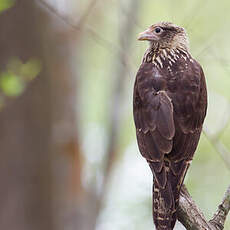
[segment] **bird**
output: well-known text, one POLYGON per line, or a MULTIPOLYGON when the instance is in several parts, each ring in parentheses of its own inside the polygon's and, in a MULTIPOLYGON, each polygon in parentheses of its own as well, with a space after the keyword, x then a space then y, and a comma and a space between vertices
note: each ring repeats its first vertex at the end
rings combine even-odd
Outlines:
POLYGON ((133 112, 137 141, 140 153, 146 160, 150 167, 153 177, 153 220, 157 230, 173 230, 177 219, 177 211, 181 187, 199 141, 201 132, 207 109, 207 93, 205 77, 201 65, 190 55, 188 37, 185 29, 170 22, 160 22, 150 26, 147 30, 139 34, 138 40, 143 41, 149 41, 149 46, 145 53, 135 79, 133 97, 133 112))

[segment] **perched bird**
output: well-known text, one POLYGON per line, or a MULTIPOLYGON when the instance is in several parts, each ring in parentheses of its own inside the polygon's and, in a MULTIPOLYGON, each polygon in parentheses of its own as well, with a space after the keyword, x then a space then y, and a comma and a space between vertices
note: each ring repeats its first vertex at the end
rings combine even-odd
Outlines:
POLYGON ((140 152, 147 161, 152 171, 154 180, 153 191, 153 218, 157 230, 173 230, 177 217, 176 213, 178 205, 180 190, 186 173, 198 144, 207 107, 207 93, 204 73, 200 65, 189 53, 188 40, 187 34, 183 28, 168 22, 161 22, 151 26, 139 35, 139 40, 145 40, 149 41, 149 47, 145 53, 140 67, 137 73, 134 88, 133 105, 133 109, 137 140, 140 152))

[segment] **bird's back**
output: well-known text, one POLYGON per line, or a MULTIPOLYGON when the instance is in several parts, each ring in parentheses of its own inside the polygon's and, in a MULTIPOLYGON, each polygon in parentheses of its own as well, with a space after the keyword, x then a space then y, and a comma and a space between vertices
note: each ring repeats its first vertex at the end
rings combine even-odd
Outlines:
POLYGON ((171 53, 149 62, 144 58, 143 62, 137 74, 134 89, 134 118, 138 143, 141 154, 145 157, 149 164, 154 176, 153 199, 153 214, 154 220, 157 230, 166 229, 173 229, 176 219, 176 212, 178 205, 180 188, 183 183, 184 177, 191 161, 199 140, 203 122, 206 113, 207 103, 206 87, 203 72, 199 64, 186 52, 182 51, 171 53))

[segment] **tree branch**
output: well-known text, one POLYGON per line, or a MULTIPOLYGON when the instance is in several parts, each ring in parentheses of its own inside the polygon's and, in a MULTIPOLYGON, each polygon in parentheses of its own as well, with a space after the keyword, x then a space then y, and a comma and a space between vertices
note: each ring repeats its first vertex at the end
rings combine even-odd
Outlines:
POLYGON ((210 230, 214 230, 212 227, 205 218, 204 215, 192 199, 187 190, 185 186, 183 185, 181 190, 179 203, 179 207, 177 212, 178 216, 178 220, 185 226, 187 230, 210 230))
MULTIPOLYGON (((39 4, 51 14, 58 18, 60 20, 66 25, 70 27, 73 31, 76 31, 76 33, 81 33, 84 31, 90 35, 89 38, 90 38, 99 45, 107 50, 113 54, 119 56, 119 55, 125 57, 126 61, 125 65, 126 64, 133 65, 132 61, 130 59, 129 53, 125 52, 126 49, 122 48, 122 47, 115 44, 109 40, 108 40, 101 35, 92 27, 86 23, 86 20, 94 6, 97 2, 97 0, 91 0, 91 1, 88 6, 85 13, 83 13, 76 23, 73 19, 73 18, 67 16, 59 13, 55 8, 44 0, 37 0, 38 4, 39 4)), ((135 20, 135 16, 130 23, 132 29, 135 24, 131 23, 135 20)), ((130 16, 129 17, 128 12, 126 12, 128 20, 130 16)))
POLYGON ((224 229, 224 225, 228 212, 229 214, 230 206, 230 185, 228 188, 226 192, 223 200, 221 204, 219 205, 217 210, 213 217, 210 221, 206 220, 203 213, 202 212, 195 203, 192 199, 185 186, 183 185, 181 190, 180 197, 179 205, 177 213, 178 217, 178 220, 184 225, 187 230, 220 230, 224 229))
POLYGON ((220 230, 224 229, 224 225, 225 221, 230 209, 230 186, 229 186, 224 196, 222 203, 219 205, 217 210, 213 217, 210 221, 210 222, 214 227, 215 225, 215 229, 220 230))
POLYGON ((71 19, 65 15, 61 15, 55 8, 44 0, 37 0, 37 2, 41 4, 44 7, 50 12, 55 15, 59 18, 65 23, 71 27, 77 30, 80 30, 82 26, 84 26, 87 19, 91 12, 98 0, 91 0, 83 14, 81 15, 77 22, 78 23, 74 23, 72 19, 71 19))

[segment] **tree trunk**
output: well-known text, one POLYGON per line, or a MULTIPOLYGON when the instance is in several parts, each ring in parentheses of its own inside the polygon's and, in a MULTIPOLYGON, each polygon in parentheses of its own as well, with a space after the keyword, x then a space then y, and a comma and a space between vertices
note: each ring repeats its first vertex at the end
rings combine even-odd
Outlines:
POLYGON ((4 12, 0 16, 0 72, 3 71, 11 58, 17 57, 24 62, 31 58, 38 58, 42 64, 42 71, 36 79, 32 81, 23 94, 4 106, 0 113, 0 180, 1 184, 0 193, 0 229, 34 230, 73 229, 74 224, 74 203, 71 207, 73 195, 70 190, 72 183, 70 179, 71 174, 78 188, 74 190, 80 193, 80 171, 75 162, 79 163, 79 149, 77 140, 76 129, 75 105, 76 101, 76 83, 70 62, 71 48, 70 31, 61 24, 62 28, 57 25, 51 24, 51 18, 48 11, 41 9, 33 0, 18 0, 12 8, 4 12), (72 216, 71 220, 65 217, 72 216))

